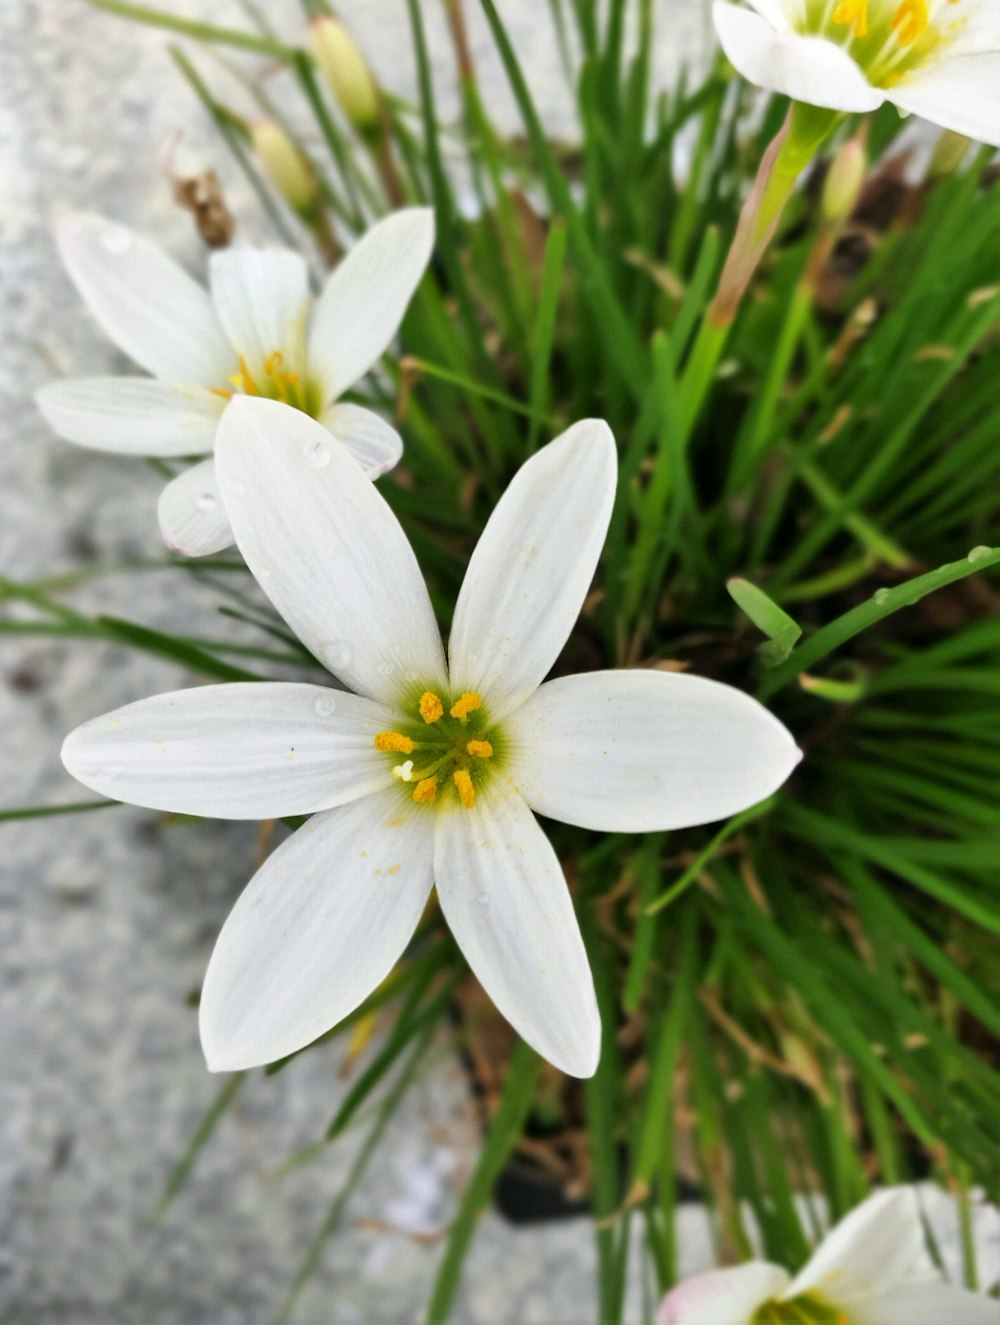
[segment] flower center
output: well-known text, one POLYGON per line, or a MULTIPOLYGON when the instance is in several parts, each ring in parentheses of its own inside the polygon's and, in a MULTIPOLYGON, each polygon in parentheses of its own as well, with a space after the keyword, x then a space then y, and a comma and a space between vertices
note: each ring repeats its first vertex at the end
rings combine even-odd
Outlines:
POLYGON ((474 692, 464 692, 449 703, 433 691, 425 690, 414 705, 414 721, 404 720, 397 729, 379 732, 374 739, 375 748, 393 757, 393 774, 407 789, 415 803, 430 805, 445 796, 454 797, 463 808, 473 808, 476 795, 495 760, 497 735, 491 728, 480 695, 474 692), (397 763, 398 755, 409 756, 397 763))
POLYGON ((314 417, 318 417, 322 403, 320 390, 315 383, 298 373, 289 371, 285 365, 283 351, 275 348, 257 369, 251 370, 245 355, 239 355, 240 372, 228 378, 231 389, 211 388, 213 394, 228 400, 236 393, 278 400, 314 417))
POLYGON ((751 1325, 850 1325, 847 1315, 839 1308, 811 1294, 803 1294, 788 1300, 773 1300, 758 1308, 752 1319, 751 1325))
POLYGON ((946 8, 961 4, 963 0, 806 0, 804 18, 798 29, 805 34, 820 35, 843 46, 857 63, 874 86, 890 86, 900 81, 914 69, 922 65, 952 39, 962 19, 945 19, 946 8))

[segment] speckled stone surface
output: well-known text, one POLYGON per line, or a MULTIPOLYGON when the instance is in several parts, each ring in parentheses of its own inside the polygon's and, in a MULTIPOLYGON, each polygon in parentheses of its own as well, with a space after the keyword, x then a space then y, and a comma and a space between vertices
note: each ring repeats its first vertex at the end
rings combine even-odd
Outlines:
MULTIPOLYGON (((0 831, 0 1317, 4 1325, 262 1325, 272 1318, 357 1151, 356 1133, 308 1165, 281 1176, 282 1162, 319 1136, 345 1090, 336 1046, 308 1054, 277 1077, 251 1076, 162 1224, 148 1219, 167 1174, 220 1085, 204 1071, 189 994, 198 985, 221 920, 255 866, 255 826, 206 822, 167 826, 149 812, 122 808, 71 818, 3 826, 0 831)), ((125 361, 97 334, 56 261, 46 221, 61 204, 98 210, 148 231, 197 269, 202 260, 188 218, 172 203, 161 160, 178 133, 190 157, 218 169, 247 236, 267 235, 251 200, 166 55, 167 35, 115 20, 72 0, 4 0, 0 8, 0 335, 0 574, 21 579, 161 555, 154 511, 160 480, 148 465, 78 450, 51 437, 31 403, 31 391, 54 375, 120 371, 125 361)), ((446 1228, 478 1142, 461 1073, 446 1053, 435 1058, 385 1139, 295 1313, 297 1325, 419 1320, 439 1250, 410 1236, 446 1228)), ((0 806, 51 803, 86 796, 61 769, 58 753, 63 734, 90 715, 188 680, 176 667, 103 644, 40 640, 0 640, 0 806)), ((518 1231, 489 1213, 478 1230, 455 1319, 466 1325, 592 1321, 593 1244, 586 1220, 518 1231)), ((92 581, 74 600, 88 611, 118 614, 161 629, 217 634, 216 595, 192 582, 179 594, 176 574, 146 573, 92 581)), ((505 0, 504 9, 548 120, 558 131, 571 129, 569 103, 541 0, 505 0)), ((341 8, 384 79, 406 95, 415 89, 403 0, 357 0, 341 8)), ((684 52, 707 50, 702 5, 663 2, 659 69, 665 78, 684 52)), ((456 104, 440 4, 425 7, 443 109, 456 104)), ((503 119, 516 121, 482 21, 473 24, 473 48, 503 119)), ((710 1253, 704 1218, 696 1209, 686 1215, 681 1241, 686 1269, 700 1268, 710 1253)), ((240 22, 237 4, 162 0, 175 11, 219 22, 240 22)), ((276 28, 296 32, 301 10, 290 0, 265 7, 276 28)), ((629 1319, 642 1318, 636 1294, 629 1319)))

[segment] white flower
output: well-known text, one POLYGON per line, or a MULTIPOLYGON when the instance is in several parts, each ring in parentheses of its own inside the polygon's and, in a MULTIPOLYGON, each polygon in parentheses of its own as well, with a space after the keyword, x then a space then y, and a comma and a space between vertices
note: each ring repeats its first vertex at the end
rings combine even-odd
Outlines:
POLYGON ((844 112, 872 111, 888 99, 904 112, 912 112, 944 127, 989 144, 1000 145, 1000 3, 996 0, 748 0, 756 12, 716 0, 713 17, 725 54, 742 75, 758 85, 806 103, 844 112))
POLYGON ((731 687, 695 677, 641 669, 569 676, 543 683, 572 629, 598 562, 614 500, 617 452, 606 423, 581 421, 525 463, 496 507, 472 556, 456 607, 447 662, 429 596, 406 536, 384 499, 314 421, 277 403, 237 398, 222 417, 216 448, 219 482, 237 545, 263 589, 300 639, 355 693, 290 682, 213 685, 142 700, 80 726, 64 743, 63 762, 79 780, 104 794, 162 810, 250 819, 313 813, 313 817, 271 855, 240 897, 221 932, 206 975, 200 1010, 201 1042, 213 1070, 239 1069, 275 1060, 315 1040, 354 1009, 390 971, 413 934, 434 885, 446 920, 483 986, 515 1029, 549 1060, 572 1075, 591 1075, 599 1058, 600 1024, 588 962, 561 867, 533 812, 597 830, 639 832, 699 824, 728 816, 766 797, 786 779, 800 756, 787 730, 755 701, 731 687))
MULTIPOLYGON (((228 399, 238 392, 283 400, 319 420, 373 479, 391 469, 400 458, 403 443, 394 429, 373 412, 338 400, 379 359, 391 341, 429 259, 435 234, 432 210, 414 207, 395 212, 371 227, 329 277, 315 303, 309 295, 307 266, 301 255, 285 249, 238 246, 211 254, 208 292, 158 247, 124 228, 94 215, 70 214, 56 221, 56 240, 66 268, 90 310, 109 338, 152 377, 101 377, 59 381, 41 388, 36 400, 53 429, 67 440, 106 451, 161 457, 183 457, 212 452, 217 424, 228 399)), ((209 458, 185 470, 166 486, 159 504, 160 527, 168 548, 193 556, 211 554, 233 543, 217 484, 214 461, 209 458)))
POLYGON ((685 1281, 667 1295, 660 1309, 658 1325, 998 1325, 998 1303, 944 1282, 927 1253, 917 1197, 912 1187, 895 1187, 868 1198, 832 1229, 800 1273, 793 1278, 785 1269, 762 1261, 708 1272, 685 1281))

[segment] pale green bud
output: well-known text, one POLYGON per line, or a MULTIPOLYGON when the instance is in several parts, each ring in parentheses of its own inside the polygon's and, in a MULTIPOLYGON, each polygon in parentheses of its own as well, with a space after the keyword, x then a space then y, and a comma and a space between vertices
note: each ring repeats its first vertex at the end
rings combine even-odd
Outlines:
POLYGON ((928 176, 933 179, 949 175, 958 169, 969 149, 970 141, 967 137, 951 130, 944 130, 940 136, 935 146, 928 168, 928 176))
POLYGON ((857 203, 867 170, 867 155, 863 144, 856 138, 852 138, 841 147, 832 160, 823 186, 822 199, 822 212, 825 219, 834 224, 839 224, 849 219, 857 203))
POLYGON ((306 160, 282 128, 273 120, 259 119, 252 123, 251 132, 254 149, 271 183, 292 209, 306 217, 313 212, 318 201, 318 189, 314 173, 306 160))
POLYGON ((317 66, 346 117, 361 134, 368 133, 378 124, 380 110, 378 90, 361 51, 345 27, 333 17, 319 17, 312 25, 312 49, 317 66))

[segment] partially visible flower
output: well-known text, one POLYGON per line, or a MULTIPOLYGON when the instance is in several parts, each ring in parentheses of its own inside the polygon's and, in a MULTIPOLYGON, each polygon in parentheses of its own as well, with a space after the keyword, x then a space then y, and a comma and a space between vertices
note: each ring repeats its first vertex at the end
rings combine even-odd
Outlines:
POLYGON ((902 112, 914 113, 944 127, 992 145, 1000 145, 1000 4, 995 0, 748 0, 756 13, 722 0, 714 4, 715 25, 727 58, 746 79, 799 101, 841 112, 872 111, 888 99, 902 112))
POLYGON ((380 112, 379 94, 365 59, 354 40, 342 23, 330 16, 321 16, 313 22, 311 32, 311 45, 317 65, 346 117, 361 134, 367 133, 377 125, 380 112))
POLYGON ((867 165, 867 155, 863 141, 857 136, 843 144, 833 157, 823 183, 821 206, 823 217, 829 223, 838 225, 848 220, 856 207, 863 186, 867 165))
POLYGON ((313 814, 262 866, 230 913, 209 964, 200 1005, 201 1041, 211 1070, 233 1070, 266 1063, 303 1047, 344 1018, 386 977, 416 929, 434 883, 443 915, 487 993, 518 1032, 555 1065, 577 1077, 593 1074, 600 1054, 600 1020, 587 958, 560 863, 532 812, 599 831, 644 832, 720 820, 766 797, 785 781, 800 756, 787 729, 748 695, 711 680, 653 670, 608 671, 544 681, 568 637, 594 574, 612 511, 617 471, 614 439, 602 421, 581 421, 522 465, 494 511, 469 563, 454 615, 447 662, 430 599, 406 536, 385 500, 315 422, 279 403, 236 399, 218 429, 219 482, 239 549, 267 595, 310 651, 356 693, 288 682, 206 686, 136 702, 76 729, 63 746, 65 766, 90 788, 146 807, 243 819, 313 814))
MULTIPOLYGON (((278 248, 233 247, 210 254, 208 292, 158 247, 125 228, 95 215, 69 214, 55 222, 56 243, 71 278, 105 334, 152 377, 97 377, 51 382, 36 394, 40 409, 56 432, 69 441, 104 451, 162 457, 188 457, 212 452, 217 424, 228 401, 236 394, 257 395, 285 402, 315 418, 345 447, 371 479, 389 471, 399 460, 403 445, 395 429, 373 412, 338 399, 376 363, 391 341, 429 260, 434 237, 433 211, 414 207, 393 213, 370 228, 329 277, 315 301, 310 296, 306 263, 298 253, 278 248)), ((209 458, 185 470, 166 486, 159 502, 160 527, 167 546, 192 557, 218 552, 233 541, 216 482, 214 461, 209 458)))
POLYGON ((909 1187, 894 1187, 870 1197, 832 1229, 800 1273, 793 1278, 785 1269, 762 1261, 708 1272, 685 1281, 667 1295, 660 1309, 657 1325, 997 1325, 997 1302, 946 1283, 928 1256, 916 1193, 909 1187))

